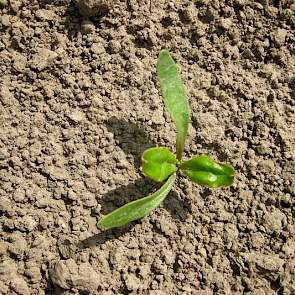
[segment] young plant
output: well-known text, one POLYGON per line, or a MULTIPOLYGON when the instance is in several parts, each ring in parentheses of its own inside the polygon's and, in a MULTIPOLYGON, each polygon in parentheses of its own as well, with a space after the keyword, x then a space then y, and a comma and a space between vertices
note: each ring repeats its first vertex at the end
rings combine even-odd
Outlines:
POLYGON ((157 71, 163 94, 164 103, 170 114, 176 126, 177 133, 176 142, 176 155, 165 147, 155 147, 147 149, 142 156, 142 170, 145 175, 153 180, 161 182, 166 180, 162 187, 154 193, 146 197, 131 202, 102 217, 97 224, 98 227, 105 229, 122 226, 130 222, 141 218, 147 215, 163 201, 173 187, 177 174, 181 171, 192 181, 198 184, 206 186, 210 188, 224 187, 232 184, 235 172, 232 166, 216 162, 208 156, 204 155, 197 156, 183 162, 182 157, 189 124, 189 115, 190 111, 184 87, 180 77, 175 63, 167 50, 162 50, 159 55, 157 63, 157 71))

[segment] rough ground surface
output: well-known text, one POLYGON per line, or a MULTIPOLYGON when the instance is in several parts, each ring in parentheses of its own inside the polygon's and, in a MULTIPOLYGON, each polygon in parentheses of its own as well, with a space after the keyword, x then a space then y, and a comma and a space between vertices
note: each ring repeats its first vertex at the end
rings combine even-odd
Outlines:
POLYGON ((43 0, 0 0, 0 198, 0 236, 0 294, 32 294, 145 294, 152 295, 181 294, 295 294, 295 232, 294 199, 295 127, 294 100, 295 92, 294 47, 295 3, 287 0, 171 1, 162 0, 142 1, 97 1, 43 0), (140 155, 145 148, 155 145, 174 146, 175 129, 163 106, 155 71, 156 58, 161 48, 168 48, 176 59, 187 89, 192 110, 190 134, 184 157, 205 152, 220 160, 232 163, 238 172, 234 186, 227 189, 208 190, 181 178, 163 205, 147 217, 122 229, 100 232, 95 225, 100 216, 129 201, 147 195, 159 186, 142 178, 139 168, 140 155), (76 5, 87 15, 90 4, 97 9, 96 15, 89 18, 81 15, 76 5))

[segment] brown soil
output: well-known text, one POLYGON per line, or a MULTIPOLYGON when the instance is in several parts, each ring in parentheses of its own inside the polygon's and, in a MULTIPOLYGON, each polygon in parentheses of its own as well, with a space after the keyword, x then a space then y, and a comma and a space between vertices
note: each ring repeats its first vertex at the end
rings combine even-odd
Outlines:
POLYGON ((294 212, 295 170, 295 68, 294 49, 295 3, 291 0, 168 1, 164 0, 140 1, 111 1, 79 0, 76 4, 69 0, 0 0, 0 198, 0 260, 0 294, 146 294, 150 295, 191 294, 295 294, 295 216, 294 212), (192 110, 190 133, 185 153, 185 158, 202 153, 210 154, 217 159, 232 163, 237 171, 236 183, 228 189, 210 190, 191 183, 185 177, 181 178, 162 206, 145 218, 126 227, 102 232, 96 228, 96 221, 104 214, 131 200, 144 196, 155 190, 159 185, 144 179, 139 170, 139 159, 143 150, 154 145, 174 146, 175 136, 174 126, 164 108, 155 71, 157 56, 161 48, 168 48, 177 62, 187 89, 192 110))

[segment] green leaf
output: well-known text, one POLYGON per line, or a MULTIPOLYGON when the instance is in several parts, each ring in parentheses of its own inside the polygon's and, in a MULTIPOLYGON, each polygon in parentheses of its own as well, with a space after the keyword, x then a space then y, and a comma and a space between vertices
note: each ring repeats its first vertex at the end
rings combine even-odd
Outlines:
POLYGON ((190 114, 189 106, 184 87, 180 76, 178 73, 176 65, 174 61, 167 50, 162 50, 159 55, 157 65, 157 70, 163 94, 164 103, 170 114, 176 126, 177 132, 176 146, 177 158, 179 160, 181 160, 182 154, 184 149, 184 145, 188 130, 189 118, 189 112, 190 114))
POLYGON ((172 174, 166 182, 161 188, 151 195, 138 200, 133 201, 119 208, 107 215, 102 217, 96 225, 100 228, 106 228, 104 229, 122 226, 130 222, 141 218, 147 215, 163 201, 170 191, 174 183, 177 174, 172 174))
POLYGON ((142 170, 145 175, 150 178, 156 181, 163 181, 166 179, 177 170, 177 166, 179 162, 176 157, 168 148, 164 147, 155 147, 148 149, 143 153, 142 158, 142 170))
POLYGON ((232 166, 226 164, 218 163, 209 157, 205 155, 201 155, 193 158, 189 160, 182 163, 180 168, 193 182, 213 188, 219 187, 223 187, 231 185, 233 183, 235 170, 232 166))

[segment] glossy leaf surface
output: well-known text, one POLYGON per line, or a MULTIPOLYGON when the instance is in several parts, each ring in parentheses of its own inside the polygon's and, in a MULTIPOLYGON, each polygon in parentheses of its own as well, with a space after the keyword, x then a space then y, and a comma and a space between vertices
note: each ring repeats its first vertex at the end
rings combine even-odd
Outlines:
POLYGON ((157 70, 163 94, 163 98, 165 105, 169 112, 176 126, 177 132, 176 146, 177 158, 180 161, 182 156, 185 140, 187 135, 189 120, 189 107, 188 102, 183 84, 180 76, 178 73, 176 65, 174 61, 167 50, 162 50, 159 55, 157 65, 157 70))
POLYGON ((168 148, 164 147, 155 147, 146 150, 142 156, 142 170, 145 175, 150 178, 156 181, 163 181, 166 179, 177 170, 177 165, 179 162, 176 157, 168 148))
POLYGON ((103 216, 97 224, 98 227, 108 229, 106 228, 110 228, 122 226, 130 222, 141 218, 147 215, 163 201, 170 191, 174 183, 176 176, 175 174, 172 174, 166 182, 161 188, 151 195, 138 200, 133 201, 115 210, 109 214, 105 216, 103 216))
POLYGON ((233 182, 235 172, 233 167, 229 165, 216 162, 209 157, 205 155, 201 155, 193 158, 190 160, 183 162, 180 168, 192 181, 202 185, 210 187, 211 188, 230 186, 233 182))

